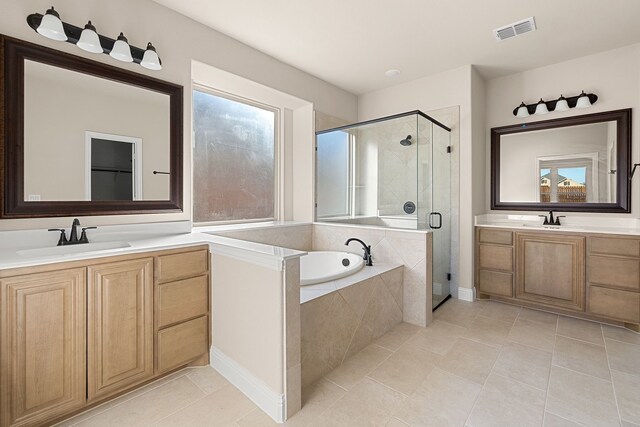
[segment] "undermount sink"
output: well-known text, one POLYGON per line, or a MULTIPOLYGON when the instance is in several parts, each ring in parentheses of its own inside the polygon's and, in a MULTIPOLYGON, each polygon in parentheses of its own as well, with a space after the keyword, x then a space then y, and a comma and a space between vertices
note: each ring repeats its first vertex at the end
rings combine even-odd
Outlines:
POLYGON ((126 242, 116 241, 114 242, 108 242, 88 243, 72 245, 50 247, 20 250, 16 253, 22 257, 51 257, 64 256, 89 252, 101 251, 113 249, 125 248, 130 247, 130 244, 126 242))

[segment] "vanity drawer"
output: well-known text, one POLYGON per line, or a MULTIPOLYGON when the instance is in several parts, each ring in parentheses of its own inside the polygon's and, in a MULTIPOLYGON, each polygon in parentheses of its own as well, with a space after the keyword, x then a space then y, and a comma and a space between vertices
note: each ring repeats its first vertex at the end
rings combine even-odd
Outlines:
POLYGON ((164 255, 158 256, 156 264, 156 277, 159 282, 165 282, 198 275, 206 273, 208 269, 208 251, 205 249, 196 251, 164 255))
POLYGON ((616 287, 623 288, 636 291, 640 291, 640 259, 621 258, 590 255, 588 261, 588 281, 591 283, 616 287))
POLYGON ((197 277, 174 282, 166 283, 158 286, 157 291, 158 304, 157 305, 157 328, 162 328, 165 326, 207 314, 208 310, 208 275, 203 275, 197 277))
POLYGON ((513 248, 505 246, 487 245, 481 244, 479 247, 479 268, 482 269, 500 270, 507 271, 513 271, 513 248))
POLYGON ((513 273, 506 273, 484 270, 479 270, 478 286, 479 292, 491 295, 495 295, 509 297, 513 296, 513 273))
POLYGON ((589 247, 590 253, 598 254, 640 257, 640 240, 636 239, 619 238, 609 237, 589 237, 589 247))
POLYGON ((587 311, 588 313, 617 320, 636 324, 640 323, 640 293, 626 291, 606 288, 597 286, 589 286, 587 311))
POLYGON ((507 245, 513 245, 513 232, 509 231, 492 229, 480 228, 479 231, 479 239, 480 243, 489 243, 507 245))
POLYGON ((208 316, 202 316, 202 317, 158 331, 157 338, 157 368, 158 372, 164 372, 185 364, 208 352, 208 316))

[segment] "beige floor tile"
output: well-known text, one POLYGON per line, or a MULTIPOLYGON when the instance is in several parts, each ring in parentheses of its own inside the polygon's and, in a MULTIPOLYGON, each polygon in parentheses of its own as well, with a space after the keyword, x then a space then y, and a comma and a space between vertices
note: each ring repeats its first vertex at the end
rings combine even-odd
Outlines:
POLYGON ((564 316, 560 316, 558 320, 557 334, 560 335, 600 345, 604 345, 604 341, 600 323, 564 316))
POLYGON ((226 379, 210 366, 205 367, 191 368, 186 374, 187 378, 194 382, 205 394, 213 393, 230 384, 226 379))
POLYGON ((527 320, 533 322, 540 323, 555 330, 557 323, 558 319, 558 315, 556 314, 543 311, 526 308, 522 308, 518 316, 518 320, 519 319, 527 320))
POLYGON ((411 394, 427 376, 440 360, 442 356, 426 351, 411 343, 404 345, 373 371, 368 376, 390 387, 407 395, 411 394))
POLYGON ((610 426, 619 424, 616 404, 613 389, 611 382, 556 366, 552 366, 548 393, 546 410, 565 419, 589 426, 610 426))
POLYGON ((491 373, 483 387, 467 422, 469 426, 487 427, 500 426, 540 426, 543 420, 545 403, 545 391, 534 388, 514 380, 491 373))
POLYGON ((433 314, 434 319, 445 321, 449 323, 464 327, 469 326, 482 309, 482 307, 473 303, 466 302, 455 299, 450 299, 443 305, 436 310, 433 314))
POLYGON ((640 345, 636 345, 614 340, 606 339, 606 348, 611 369, 626 373, 640 376, 640 345))
POLYGON ((313 421, 310 425, 320 427, 341 426, 348 427, 371 426, 385 426, 391 419, 390 413, 398 408, 404 399, 402 394, 389 388, 384 385, 369 378, 365 379, 323 413, 317 420, 313 421))
POLYGON ((493 368, 493 372, 499 375, 517 380, 534 387, 543 390, 547 389, 549 375, 551 366, 552 354, 538 349, 511 342, 507 342, 502 348, 501 352, 493 368))
POLYGON ((397 418, 407 423, 413 427, 434 426, 463 426, 482 387, 478 384, 436 368, 412 395, 406 399, 403 404, 393 415, 397 418))
POLYGON ((492 319, 510 323, 513 324, 517 317, 522 307, 502 303, 488 302, 480 312, 480 316, 488 317, 492 319))
POLYGON ((466 328, 439 320, 435 320, 425 328, 420 331, 409 340, 426 350, 443 355, 447 353, 453 346, 456 342, 458 337, 462 336, 465 332, 466 328))
POLYGON ((396 418, 391 418, 387 424, 386 427, 410 427, 409 425, 401 421, 396 418))
POLYGON ((223 426, 227 426, 257 408, 244 394, 234 387, 230 385, 219 390, 202 398, 188 406, 159 421, 155 426, 187 426, 191 427, 204 426, 210 427, 223 426))
POLYGON ((554 350, 552 364, 601 378, 607 380, 611 379, 605 347, 561 336, 557 336, 556 345, 554 350))
POLYGON ((489 346, 462 338, 460 338, 454 346, 444 357, 439 365, 442 369, 480 384, 483 384, 489 374, 498 355, 500 350, 489 346))
POLYGON ((423 329, 417 326, 406 323, 401 323, 374 342, 378 345, 393 351, 397 350, 398 348, 417 333, 423 329))
POLYGON ((517 319, 509 333, 508 340, 547 351, 552 352, 555 345, 555 327, 546 326, 542 324, 523 319, 517 319))
POLYGON ((467 329, 462 337, 496 347, 501 347, 507 339, 512 326, 512 322, 506 322, 488 317, 484 317, 481 313, 467 329))
POLYGON ((640 425, 638 424, 632 423, 622 420, 621 422, 621 426, 624 427, 640 427, 640 425))
MULTIPOLYGON (((281 425, 286 426, 295 425, 295 424, 289 424, 288 422, 280 424, 276 422, 264 412, 258 408, 257 408, 250 412, 246 415, 235 422, 235 426, 240 427, 276 427, 281 425)), ((296 424, 299 425, 303 424, 296 424)))
POLYGON ((134 426, 149 425, 187 406, 205 395, 193 382, 184 376, 167 383, 148 392, 126 401, 78 424, 80 426, 89 426, 93 427, 106 426, 134 426))
MULTIPOLYGON (((622 420, 628 421, 636 424, 640 424, 640 376, 626 374, 613 370, 612 375, 613 385, 617 400, 620 415, 622 420)), ((637 359, 635 363, 640 363, 637 359)))
POLYGON ((347 390, 351 389, 367 375, 388 358, 392 353, 392 351, 373 344, 368 346, 358 353, 345 361, 342 365, 327 375, 326 378, 332 382, 347 390))
POLYGON ((632 344, 640 345, 640 333, 635 332, 629 330, 625 328, 612 326, 603 324, 602 327, 605 338, 607 338, 632 344))
POLYGON ((548 413, 550 412, 545 412, 544 422, 543 423, 543 427, 580 427, 581 425, 571 421, 565 419, 554 414, 548 413))

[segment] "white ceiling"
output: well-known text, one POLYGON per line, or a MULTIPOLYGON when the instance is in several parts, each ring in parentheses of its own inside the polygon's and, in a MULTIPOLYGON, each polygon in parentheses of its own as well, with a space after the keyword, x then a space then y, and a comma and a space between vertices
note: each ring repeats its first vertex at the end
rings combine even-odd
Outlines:
POLYGON ((355 94, 360 94, 469 64, 476 65, 485 78, 492 78, 634 43, 640 41, 640 0, 436 0, 243 0, 235 1, 189 0, 154 0, 159 3, 285 62, 355 94), (501 42, 494 40, 492 29, 535 15, 538 31, 501 42), (394 78, 385 77, 385 71, 392 68, 402 69, 402 74, 394 78))

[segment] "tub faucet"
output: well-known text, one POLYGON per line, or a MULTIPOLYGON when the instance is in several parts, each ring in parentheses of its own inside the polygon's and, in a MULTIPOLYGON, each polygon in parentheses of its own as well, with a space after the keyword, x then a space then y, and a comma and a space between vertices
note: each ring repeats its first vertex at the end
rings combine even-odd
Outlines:
POLYGON ((349 238, 345 243, 346 247, 347 246, 351 243, 349 242, 355 241, 359 243, 363 246, 364 252, 363 259, 364 259, 367 266, 373 266, 371 251, 371 246, 366 245, 362 240, 355 238, 349 238))

